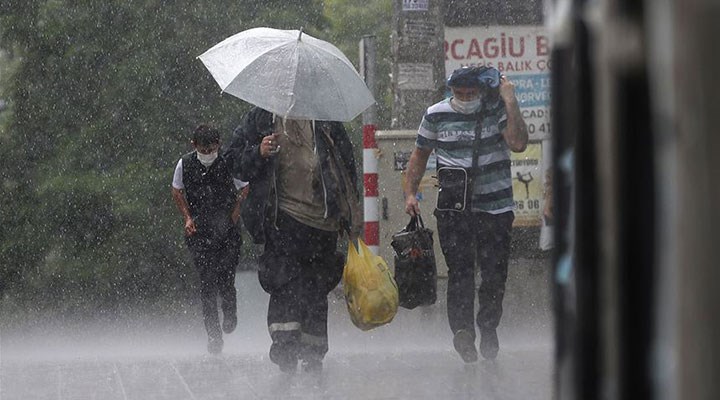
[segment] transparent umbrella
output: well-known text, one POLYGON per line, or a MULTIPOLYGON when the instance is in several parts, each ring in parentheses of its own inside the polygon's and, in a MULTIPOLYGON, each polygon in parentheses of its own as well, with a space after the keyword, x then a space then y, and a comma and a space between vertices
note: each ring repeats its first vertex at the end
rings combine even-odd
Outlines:
POLYGON ((350 121, 375 102, 364 82, 345 55, 333 45, 306 34, 299 30, 281 30, 263 27, 250 29, 234 35, 217 44, 198 57, 210 72, 223 91, 286 118, 343 121, 350 121))

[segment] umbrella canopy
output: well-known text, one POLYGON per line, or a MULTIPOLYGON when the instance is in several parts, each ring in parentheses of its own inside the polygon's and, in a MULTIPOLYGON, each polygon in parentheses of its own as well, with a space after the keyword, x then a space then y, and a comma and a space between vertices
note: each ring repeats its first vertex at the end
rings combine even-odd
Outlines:
POLYGON ((253 28, 234 35, 217 44, 198 57, 210 72, 223 91, 276 114, 287 118, 344 121, 350 121, 375 102, 364 82, 345 55, 332 44, 315 38, 297 30, 281 30, 269 28, 253 28))

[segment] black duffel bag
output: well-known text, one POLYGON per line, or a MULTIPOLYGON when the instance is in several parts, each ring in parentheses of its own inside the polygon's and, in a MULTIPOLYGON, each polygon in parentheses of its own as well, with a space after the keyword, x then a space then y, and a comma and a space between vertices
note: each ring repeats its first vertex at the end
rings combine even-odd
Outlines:
POLYGON ((407 226, 399 232, 393 235, 391 245, 395 252, 394 262, 395 268, 395 278, 399 292, 399 305, 405 308, 412 309, 418 306, 432 305, 436 302, 437 280, 437 271, 433 247, 433 231, 425 227, 422 219, 419 215, 412 218, 407 226))

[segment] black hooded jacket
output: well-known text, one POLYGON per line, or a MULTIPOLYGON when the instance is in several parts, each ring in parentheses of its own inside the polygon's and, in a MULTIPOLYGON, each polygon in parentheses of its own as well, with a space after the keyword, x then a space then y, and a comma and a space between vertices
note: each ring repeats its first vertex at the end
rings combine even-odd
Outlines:
MULTIPOLYGON (((275 188, 275 166, 274 157, 264 158, 260 155, 260 144, 264 136, 272 134, 274 127, 273 114, 256 106, 246 115, 242 124, 234 131, 230 146, 225 155, 233 160, 233 176, 249 183, 250 189, 248 197, 243 204, 242 215, 244 223, 254 242, 260 244, 265 242, 265 229, 272 225, 277 211, 277 200, 275 188)), ((345 169, 356 192, 350 195, 359 201, 358 180, 352 145, 342 123, 333 121, 316 121, 314 134, 314 138, 320 163, 321 176, 325 185, 325 197, 326 213, 329 217, 338 218, 340 212, 339 193, 345 190, 343 183, 338 181, 330 171, 329 164, 332 158, 336 157, 336 165, 345 169)), ((352 221, 341 221, 341 226, 350 228, 352 221)))

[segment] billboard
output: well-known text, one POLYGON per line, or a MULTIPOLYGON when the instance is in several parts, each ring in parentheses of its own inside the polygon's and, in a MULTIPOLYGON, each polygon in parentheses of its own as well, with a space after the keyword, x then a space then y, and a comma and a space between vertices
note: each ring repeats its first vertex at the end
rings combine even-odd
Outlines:
POLYGON ((551 101, 550 80, 550 49, 548 39, 543 26, 488 26, 486 27, 446 27, 444 44, 446 77, 455 69, 465 66, 475 66, 484 65, 496 68, 508 77, 515 85, 521 112, 528 126, 528 131, 531 142, 550 138, 550 105, 551 101))
POLYGON ((540 226, 541 220, 544 196, 545 191, 543 182, 544 180, 542 163, 541 159, 542 153, 542 145, 539 143, 530 143, 524 153, 511 153, 511 164, 513 193, 515 205, 515 226, 540 226))

